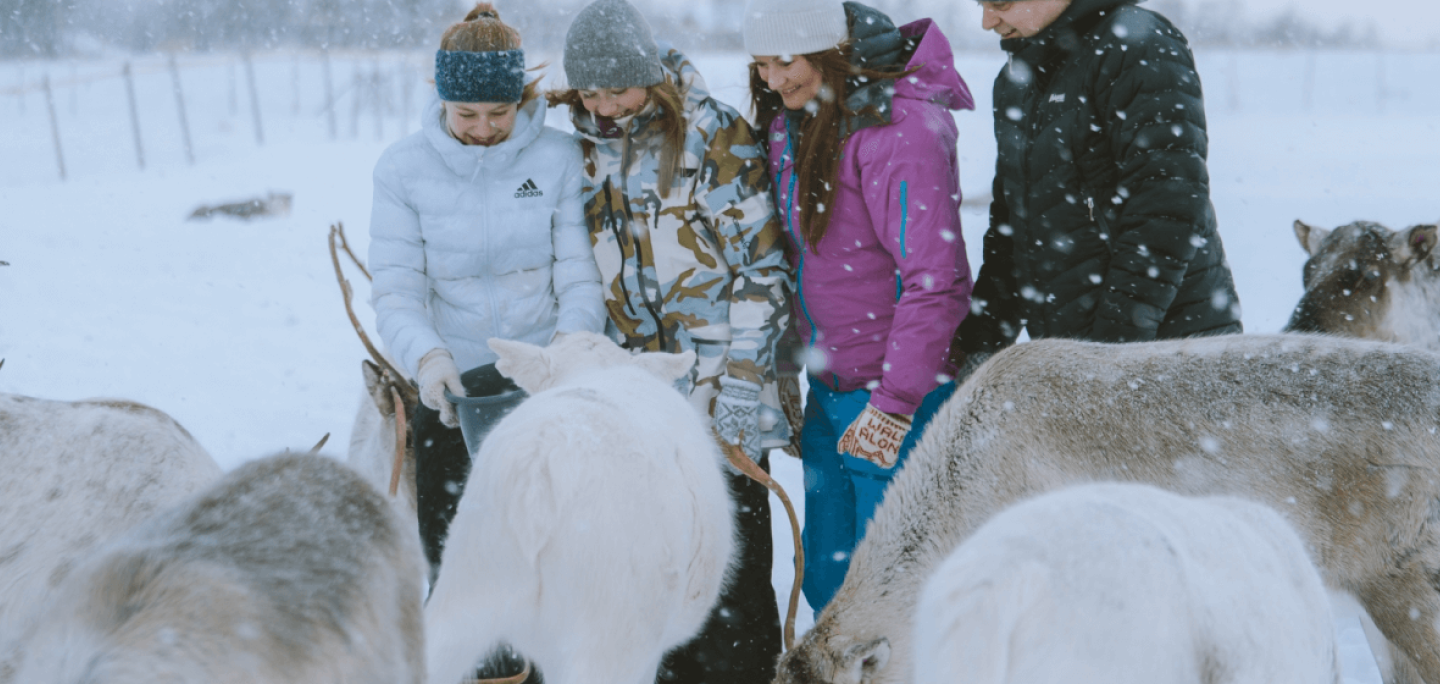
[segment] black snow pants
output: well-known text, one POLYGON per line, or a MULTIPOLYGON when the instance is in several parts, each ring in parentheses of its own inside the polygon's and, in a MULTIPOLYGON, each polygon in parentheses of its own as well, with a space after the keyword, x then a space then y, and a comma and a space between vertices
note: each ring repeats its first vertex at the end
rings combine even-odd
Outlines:
MULTIPOLYGON (((419 403, 415 417, 414 436, 415 440, 417 509, 420 536, 430 568, 431 586, 438 577, 447 530, 454 516, 471 468, 471 460, 461 429, 447 427, 441 423, 438 412, 419 403)), ((460 376, 468 397, 496 396, 519 388, 508 379, 498 373, 492 364, 467 371, 460 376)), ((512 676, 523 671, 525 660, 506 645, 501 645, 477 666, 475 678, 488 679, 512 676)), ((538 670, 533 669, 525 684, 543 684, 543 679, 538 670)))
MULTIPOLYGON (((732 578, 701 632, 693 641, 668 653, 662 663, 657 679, 658 684, 766 684, 774 679, 782 644, 779 614, 772 578, 773 544, 768 490, 762 485, 727 468, 726 473, 736 511, 737 561, 732 578)), ((760 466, 769 473, 769 463, 768 456, 761 458, 760 466)))

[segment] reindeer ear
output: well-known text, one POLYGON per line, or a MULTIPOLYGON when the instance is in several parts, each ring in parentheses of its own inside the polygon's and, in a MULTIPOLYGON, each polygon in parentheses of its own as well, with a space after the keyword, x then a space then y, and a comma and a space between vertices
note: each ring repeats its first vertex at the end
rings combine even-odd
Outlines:
POLYGON ((1396 233, 1391 237, 1389 247, 1396 261, 1404 267, 1408 268, 1429 255, 1435 247, 1440 226, 1432 225, 1416 225, 1407 230, 1396 233))
POLYGON ((362 369, 366 390, 382 416, 395 414, 394 402, 382 378, 382 374, 377 365, 368 360, 362 360, 362 369))
POLYGON ((696 360, 696 354, 692 349, 677 354, 657 352, 647 352, 638 354, 633 357, 635 364, 667 382, 671 382, 680 378, 688 376, 696 360))
POLYGON ((890 654, 890 646, 887 638, 881 637, 874 640, 849 646, 842 655, 836 679, 837 684, 841 682, 848 684, 867 684, 874 681, 878 673, 887 665, 890 654))
POLYGON ((1294 232, 1301 246, 1307 253, 1312 256, 1318 252, 1322 243, 1333 231, 1308 225, 1297 219, 1293 225, 1294 232))
POLYGON ((492 338, 487 341, 490 349, 497 354, 496 369, 511 379, 527 393, 534 394, 548 387, 552 379, 552 370, 548 354, 544 348, 523 342, 498 338, 492 338))

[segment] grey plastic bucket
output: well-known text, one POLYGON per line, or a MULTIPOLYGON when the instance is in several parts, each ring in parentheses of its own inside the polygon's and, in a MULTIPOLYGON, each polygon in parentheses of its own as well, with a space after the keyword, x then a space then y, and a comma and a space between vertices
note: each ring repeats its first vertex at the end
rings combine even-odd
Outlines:
POLYGON ((478 451, 484 439, 493 428, 497 424, 515 408, 521 404, 528 395, 522 390, 515 389, 498 395, 482 397, 458 397, 446 391, 445 398, 455 405, 458 418, 466 446, 472 458, 478 451))

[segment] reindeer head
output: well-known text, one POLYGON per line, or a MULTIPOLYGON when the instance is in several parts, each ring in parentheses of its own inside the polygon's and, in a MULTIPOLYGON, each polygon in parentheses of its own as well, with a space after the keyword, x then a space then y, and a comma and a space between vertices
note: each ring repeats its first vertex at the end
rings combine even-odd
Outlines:
POLYGON ((796 649, 786 652, 779 660, 775 684, 875 684, 881 672, 889 662, 891 649, 888 640, 883 637, 860 641, 844 636, 825 637, 810 633, 796 649))
POLYGON ((495 367, 528 393, 533 394, 557 385, 580 373, 596 369, 631 365, 640 367, 668 383, 688 375, 695 362, 695 353, 691 351, 675 354, 653 352, 634 354, 618 346, 606 336, 589 332, 577 332, 566 335, 548 347, 540 347, 522 342, 493 338, 487 342, 499 358, 495 367))
POLYGON ((1406 343, 1431 348, 1440 348, 1440 265, 1434 252, 1440 230, 1435 224, 1419 225, 1397 232, 1374 222, 1359 221, 1331 230, 1314 227, 1297 220, 1293 226, 1297 239, 1310 256, 1304 267, 1305 292, 1285 329, 1294 332, 1317 332, 1406 343))

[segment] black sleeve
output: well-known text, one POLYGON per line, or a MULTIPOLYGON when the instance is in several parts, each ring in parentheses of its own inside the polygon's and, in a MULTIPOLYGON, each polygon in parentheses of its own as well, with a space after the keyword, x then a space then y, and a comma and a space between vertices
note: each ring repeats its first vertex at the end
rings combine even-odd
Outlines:
POLYGON ((1206 233, 1210 202, 1206 159, 1208 143, 1201 86, 1188 45, 1179 32, 1155 14, 1137 9, 1116 17, 1116 38, 1106 44, 1097 83, 1097 101, 1109 116, 1103 125, 1120 175, 1114 198, 1097 198, 1101 205, 1113 209, 1111 260, 1090 339, 1113 342, 1153 340, 1206 233))

